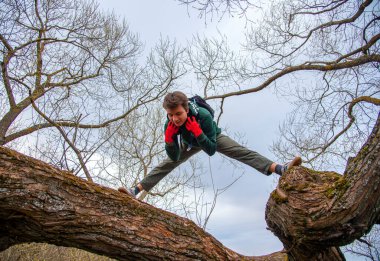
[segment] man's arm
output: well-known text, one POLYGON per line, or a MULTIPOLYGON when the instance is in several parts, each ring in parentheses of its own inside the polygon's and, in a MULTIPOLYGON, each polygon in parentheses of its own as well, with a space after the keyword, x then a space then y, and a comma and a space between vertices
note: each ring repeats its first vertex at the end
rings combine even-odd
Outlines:
POLYGON ((203 132, 196 138, 199 145, 202 149, 204 151, 210 156, 214 155, 216 151, 216 132, 213 120, 211 115, 212 114, 208 115, 202 119, 201 118, 200 126, 203 132))

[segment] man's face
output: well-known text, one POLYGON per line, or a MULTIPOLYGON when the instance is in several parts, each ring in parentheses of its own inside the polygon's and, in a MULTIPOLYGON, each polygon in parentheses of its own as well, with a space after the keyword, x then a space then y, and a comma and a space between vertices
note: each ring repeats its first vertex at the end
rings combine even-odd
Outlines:
POLYGON ((167 108, 166 110, 169 120, 171 121, 178 127, 182 126, 186 121, 187 119, 187 113, 189 112, 188 108, 186 111, 185 109, 181 104, 173 109, 171 109, 167 108))

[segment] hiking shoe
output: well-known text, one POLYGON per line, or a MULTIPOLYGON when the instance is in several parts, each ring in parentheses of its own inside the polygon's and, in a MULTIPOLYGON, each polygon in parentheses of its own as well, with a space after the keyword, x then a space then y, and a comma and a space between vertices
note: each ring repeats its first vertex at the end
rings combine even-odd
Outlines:
POLYGON ((134 197, 132 198, 136 198, 136 194, 135 196, 134 192, 132 188, 128 188, 120 187, 119 186, 118 191, 125 194, 129 194, 127 195, 134 197))
POLYGON ((293 160, 283 165, 283 166, 281 170, 282 173, 280 174, 282 175, 289 169, 292 167, 296 166, 300 166, 302 164, 302 160, 301 157, 297 156, 293 158, 293 160))

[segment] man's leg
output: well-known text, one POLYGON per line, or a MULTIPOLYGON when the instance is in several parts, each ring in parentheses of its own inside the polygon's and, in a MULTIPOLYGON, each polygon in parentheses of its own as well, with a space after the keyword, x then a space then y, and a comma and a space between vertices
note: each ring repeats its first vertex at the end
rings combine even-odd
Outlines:
POLYGON ((217 137, 217 151, 231 158, 235 159, 252 167, 264 174, 267 175, 271 174, 270 167, 274 162, 270 160, 256 152, 249 149, 241 145, 229 137, 220 133, 217 137))
POLYGON ((201 150, 197 148, 192 148, 192 149, 188 151, 186 150, 182 151, 180 159, 178 161, 174 161, 169 158, 168 158, 163 161, 150 172, 140 183, 142 187, 145 191, 149 191, 162 179, 173 170, 181 164, 188 160, 189 158, 201 150))

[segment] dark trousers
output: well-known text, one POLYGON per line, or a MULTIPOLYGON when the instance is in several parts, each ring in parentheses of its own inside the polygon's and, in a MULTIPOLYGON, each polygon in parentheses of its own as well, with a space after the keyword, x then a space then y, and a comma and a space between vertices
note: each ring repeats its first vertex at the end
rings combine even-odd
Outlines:
MULTIPOLYGON (((254 168, 260 172, 266 175, 270 175, 269 168, 273 162, 258 153, 247 148, 239 144, 226 135, 220 134, 216 138, 217 143, 216 150, 224 155, 237 160, 254 168)), ((181 153, 180 159, 178 161, 174 161, 168 158, 163 161, 150 172, 140 183, 146 192, 152 188, 162 179, 173 170, 178 166, 200 151, 202 150, 198 147, 193 147, 188 152, 185 148, 181 153)))

